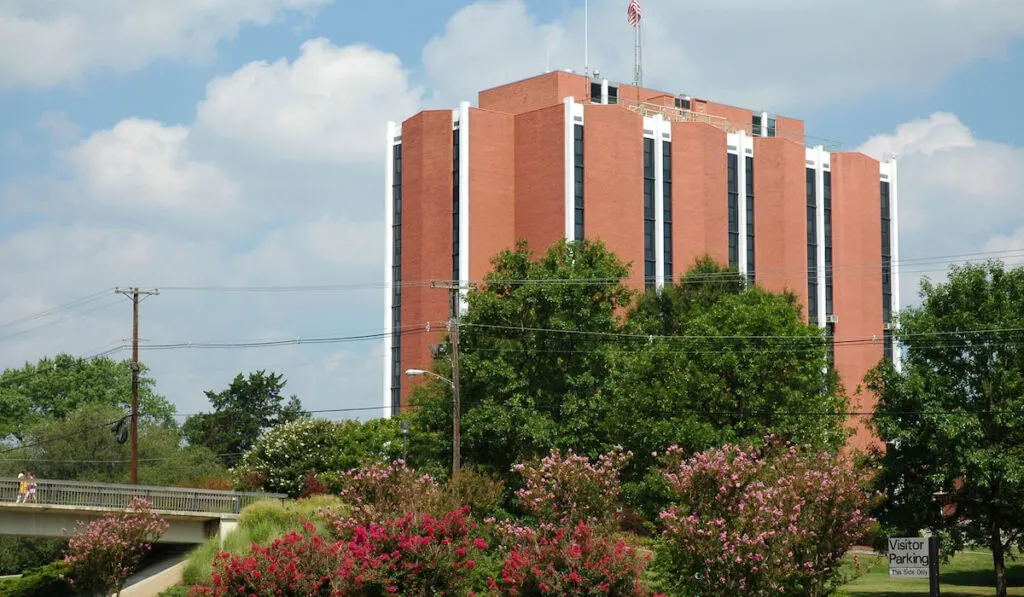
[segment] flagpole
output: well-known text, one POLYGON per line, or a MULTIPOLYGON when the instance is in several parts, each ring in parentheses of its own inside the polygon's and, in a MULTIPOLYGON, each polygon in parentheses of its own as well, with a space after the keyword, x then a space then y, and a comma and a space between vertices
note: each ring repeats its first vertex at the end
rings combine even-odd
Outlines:
POLYGON ((585 45, 585 76, 589 76, 589 0, 585 0, 585 21, 584 25, 585 31, 584 39, 585 45))

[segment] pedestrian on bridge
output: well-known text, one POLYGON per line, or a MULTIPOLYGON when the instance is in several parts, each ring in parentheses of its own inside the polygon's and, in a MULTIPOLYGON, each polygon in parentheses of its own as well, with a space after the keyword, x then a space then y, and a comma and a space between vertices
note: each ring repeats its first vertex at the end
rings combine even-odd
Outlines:
POLYGON ((27 475, 28 479, 28 483, 27 487, 28 495, 25 501, 26 503, 30 500, 35 503, 38 503, 37 490, 37 485, 35 481, 34 473, 29 472, 27 475))
POLYGON ((28 491, 28 482, 25 477, 25 473, 21 472, 18 476, 19 481, 18 494, 16 501, 16 503, 24 503, 27 501, 28 491))

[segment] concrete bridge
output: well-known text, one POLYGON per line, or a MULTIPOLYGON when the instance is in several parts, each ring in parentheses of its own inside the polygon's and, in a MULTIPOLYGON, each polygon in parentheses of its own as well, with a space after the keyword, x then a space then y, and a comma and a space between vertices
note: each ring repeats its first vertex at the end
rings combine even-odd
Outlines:
POLYGON ((19 478, 0 478, 0 535, 47 537, 66 537, 77 531, 78 522, 88 523, 111 512, 125 509, 134 497, 145 498, 151 505, 152 509, 170 524, 159 541, 163 543, 197 544, 217 535, 222 539, 236 527, 240 510, 253 503, 265 500, 285 500, 285 494, 276 494, 212 490, 35 479, 37 502, 17 503, 19 478))

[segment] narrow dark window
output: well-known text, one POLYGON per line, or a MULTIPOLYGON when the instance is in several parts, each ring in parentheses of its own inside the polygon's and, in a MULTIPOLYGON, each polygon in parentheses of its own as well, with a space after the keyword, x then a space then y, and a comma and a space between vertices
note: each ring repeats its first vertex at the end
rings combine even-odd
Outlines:
POLYGON ((644 272, 645 288, 650 289, 654 288, 656 283, 656 261, 655 230, 656 226, 655 189, 654 139, 644 138, 643 143, 644 187, 643 193, 644 213, 644 272))
POLYGON ((728 154, 728 255, 730 267, 738 267, 738 241, 739 237, 738 216, 738 156, 735 154, 728 154))
POLYGON ((811 324, 818 322, 818 292, 817 267, 817 207, 816 184, 816 170, 812 168, 806 168, 806 195, 807 239, 808 302, 807 307, 808 319, 811 324))
POLYGON ((618 90, 617 86, 608 86, 608 104, 617 104, 618 90))
POLYGON ((664 275, 666 283, 671 283, 673 278, 673 268, 672 257, 673 251, 672 228, 672 185, 671 181, 672 171, 671 141, 662 141, 663 160, 662 164, 663 206, 664 222, 663 226, 664 240, 664 275))
POLYGON ((777 125, 776 118, 772 118, 768 118, 766 137, 776 137, 777 125))
POLYGON ((675 107, 679 109, 687 110, 691 110, 691 100, 684 98, 675 98, 675 107))
POLYGON ((582 124, 574 124, 574 236, 575 240, 582 240, 584 237, 584 128, 582 124))
POLYGON ((590 87, 591 91, 591 103, 602 103, 602 84, 599 82, 592 82, 590 87))
POLYGON ((824 189, 823 204, 824 214, 825 270, 825 293, 826 315, 833 315, 833 270, 832 247, 832 222, 831 213, 832 209, 831 192, 831 174, 828 170, 823 173, 824 181, 824 189))
POLYGON ((830 366, 835 367, 835 324, 829 321, 826 325, 827 340, 828 342, 827 356, 828 362, 830 366))
POLYGON ((399 415, 401 407, 401 328, 402 266, 402 145, 398 144, 393 147, 393 180, 392 184, 393 210, 393 219, 392 230, 393 236, 392 259, 392 304, 391 321, 392 325, 391 348, 392 352, 391 373, 391 406, 393 415, 399 415))
POLYGON ((754 185, 754 162, 753 157, 745 157, 746 173, 745 185, 746 189, 746 236, 747 280, 750 285, 755 284, 755 232, 754 185))
POLYGON ((752 136, 761 136, 762 132, 762 121, 761 114, 754 113, 752 116, 752 136))
POLYGON ((886 328, 884 332, 884 343, 883 352, 886 360, 893 360, 893 345, 891 331, 887 328, 891 322, 893 306, 892 285, 892 263, 891 240, 892 233, 891 224, 891 212, 890 183, 882 180, 880 197, 881 215, 881 257, 883 322, 886 328))
MULTIPOLYGON (((452 279, 456 283, 461 279, 460 264, 460 132, 457 127, 453 132, 452 173, 453 177, 452 196, 452 279)), ((455 296, 450 301, 450 313, 455 316, 458 306, 458 300, 455 296)))

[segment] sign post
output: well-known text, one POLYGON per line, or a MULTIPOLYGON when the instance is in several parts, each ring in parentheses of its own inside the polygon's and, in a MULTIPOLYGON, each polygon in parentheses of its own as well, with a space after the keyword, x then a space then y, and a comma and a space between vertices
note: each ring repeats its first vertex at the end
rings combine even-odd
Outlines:
POLYGON ((938 537, 934 535, 928 538, 918 537, 888 538, 888 552, 889 574, 890 578, 928 578, 930 587, 930 597, 939 597, 938 560, 938 537))

